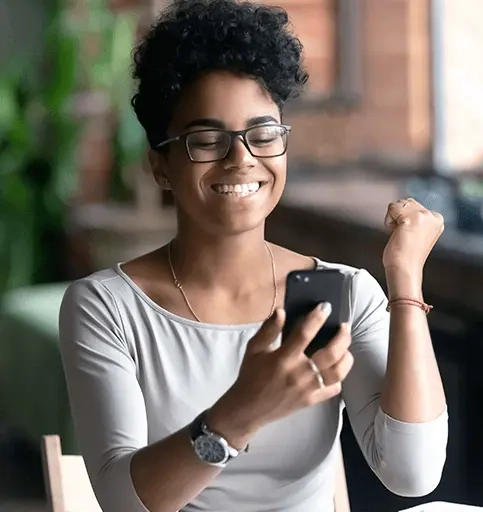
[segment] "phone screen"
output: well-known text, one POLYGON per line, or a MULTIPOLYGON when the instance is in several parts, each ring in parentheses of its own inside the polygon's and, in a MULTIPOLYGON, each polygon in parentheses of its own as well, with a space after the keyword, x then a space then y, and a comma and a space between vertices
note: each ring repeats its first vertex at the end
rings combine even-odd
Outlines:
POLYGON ((282 343, 286 340, 292 331, 304 317, 322 302, 330 302, 333 310, 324 325, 306 350, 306 355, 310 357, 316 351, 326 346, 337 333, 342 322, 347 321, 341 317, 343 300, 347 295, 346 287, 347 279, 345 274, 335 269, 312 269, 291 272, 287 277, 285 303, 286 319, 282 334, 282 343))

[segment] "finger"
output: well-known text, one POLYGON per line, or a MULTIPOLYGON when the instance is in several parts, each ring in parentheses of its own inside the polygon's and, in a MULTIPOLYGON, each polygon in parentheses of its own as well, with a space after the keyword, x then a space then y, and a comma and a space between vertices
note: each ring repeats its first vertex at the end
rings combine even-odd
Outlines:
POLYGON ((435 217, 435 218, 440 226, 441 233, 443 231, 445 226, 444 225, 445 222, 444 217, 440 212, 432 211, 429 212, 435 217))
POLYGON ((424 209, 424 206, 413 198, 409 197, 404 199, 400 199, 394 203, 393 204, 397 206, 399 206, 404 209, 410 208, 415 209, 413 208, 420 209, 424 209))
POLYGON ((285 311, 281 308, 277 308, 274 312, 263 324, 255 336, 250 341, 247 346, 247 352, 252 353, 258 353, 270 350, 273 343, 280 334, 282 330, 285 320, 285 311))
POLYGON ((310 372, 317 382, 317 385, 322 388, 325 387, 325 384, 321 374, 317 366, 314 361, 310 358, 306 358, 306 361, 311 371, 312 372, 310 372))
POLYGON ((350 346, 351 342, 351 336, 349 324, 343 323, 341 326, 338 333, 330 342, 327 346, 315 352, 312 358, 321 372, 335 365, 344 357, 350 346))
POLYGON ((318 374, 322 379, 320 372, 316 367, 315 370, 309 364, 313 361, 309 358, 304 357, 300 362, 300 365, 295 372, 292 373, 288 384, 296 385, 300 389, 307 393, 310 393, 322 387, 319 381, 318 374))
POLYGON ((389 202, 388 209, 391 210, 399 210, 406 209, 411 207, 418 206, 420 209, 424 207, 423 206, 412 198, 404 198, 396 200, 390 203, 389 202))
POLYGON ((392 231, 396 225, 395 221, 391 215, 390 210, 390 206, 389 206, 385 216, 384 222, 384 226, 387 231, 392 231))
POLYGON ((411 203, 400 203, 399 201, 395 203, 390 203, 384 222, 386 229, 390 232, 394 230, 396 226, 403 224, 411 224, 414 219, 415 215, 420 216, 425 214, 427 210, 414 201, 411 203))
POLYGON ((337 381, 337 383, 321 388, 319 386, 312 392, 307 393, 305 401, 305 406, 311 406, 328 400, 337 396, 341 393, 342 387, 341 383, 337 381))
POLYGON ((289 357, 295 354, 302 354, 317 334, 331 313, 332 307, 330 303, 326 302, 318 305, 317 307, 299 322, 280 349, 281 353, 289 357))
POLYGON ((397 201, 389 203, 385 217, 384 224, 385 228, 389 231, 393 230, 397 224, 397 218, 402 212, 405 207, 404 205, 407 205, 409 200, 407 199, 401 199, 397 201))
POLYGON ((325 370, 321 371, 322 378, 326 386, 327 385, 331 385, 344 380, 353 366, 354 360, 352 354, 347 350, 342 357, 336 364, 325 370))

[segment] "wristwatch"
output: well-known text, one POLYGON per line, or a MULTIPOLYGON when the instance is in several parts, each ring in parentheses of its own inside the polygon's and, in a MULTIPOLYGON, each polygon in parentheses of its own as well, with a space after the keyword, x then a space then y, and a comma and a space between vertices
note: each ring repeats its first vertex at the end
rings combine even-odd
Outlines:
POLYGON ((239 455, 240 451, 231 446, 226 439, 209 429, 205 422, 206 411, 204 411, 190 424, 190 432, 191 442, 196 454, 200 460, 212 466, 224 468, 228 462, 235 458, 239 455))

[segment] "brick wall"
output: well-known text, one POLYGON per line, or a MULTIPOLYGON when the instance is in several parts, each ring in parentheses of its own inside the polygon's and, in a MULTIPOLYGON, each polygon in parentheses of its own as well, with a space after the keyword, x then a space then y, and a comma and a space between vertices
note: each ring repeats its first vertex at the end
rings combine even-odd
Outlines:
POLYGON ((306 94, 311 96, 330 95, 334 87, 335 79, 336 46, 335 44, 336 30, 334 12, 335 14, 337 0, 265 0, 264 3, 283 7, 289 12, 291 21, 296 33, 303 42, 305 51, 304 59, 311 77, 306 94))
MULTIPOLYGON (((349 109, 308 107, 302 104, 295 105, 287 120, 293 127, 291 138, 291 154, 293 158, 301 157, 321 161, 351 160, 367 154, 382 158, 411 163, 426 159, 429 154, 431 138, 429 6, 429 0, 353 0, 359 3, 362 65, 362 95, 358 105, 349 109)), ((312 98, 331 96, 334 87, 336 70, 336 21, 334 17, 338 0, 265 0, 265 3, 282 6, 288 11, 296 33, 304 44, 306 61, 311 77, 307 94, 312 98)), ((152 0, 155 12, 167 0, 152 0)))
MULTIPOLYGON (((362 95, 357 106, 344 110, 328 107, 307 112, 301 103, 298 112, 290 115, 290 121, 294 128, 291 143, 292 157, 309 156, 314 160, 333 161, 348 160, 367 154, 398 161, 412 162, 427 158, 431 139, 429 7, 429 0, 360 0, 360 53, 362 60, 362 95)), ((319 44, 315 36, 306 37, 304 20, 302 16, 302 3, 280 1, 287 9, 296 22, 296 29, 305 45, 308 54, 314 53, 312 46, 319 44)), ((326 60, 320 66, 332 64, 326 60)), ((305 15, 309 16, 305 7, 305 15)))

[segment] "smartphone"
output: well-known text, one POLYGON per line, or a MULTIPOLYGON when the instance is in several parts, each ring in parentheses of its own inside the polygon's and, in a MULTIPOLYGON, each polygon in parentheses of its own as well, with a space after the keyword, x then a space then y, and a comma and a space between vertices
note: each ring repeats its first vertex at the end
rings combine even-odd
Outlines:
POLYGON ((343 301, 347 300, 348 294, 347 286, 348 282, 346 275, 336 269, 315 269, 289 272, 286 282, 285 307, 286 319, 282 334, 282 343, 286 340, 296 325, 319 304, 323 302, 330 302, 332 306, 332 312, 305 352, 308 357, 312 356, 316 351, 326 346, 339 330, 340 324, 347 321, 343 316, 343 301))

